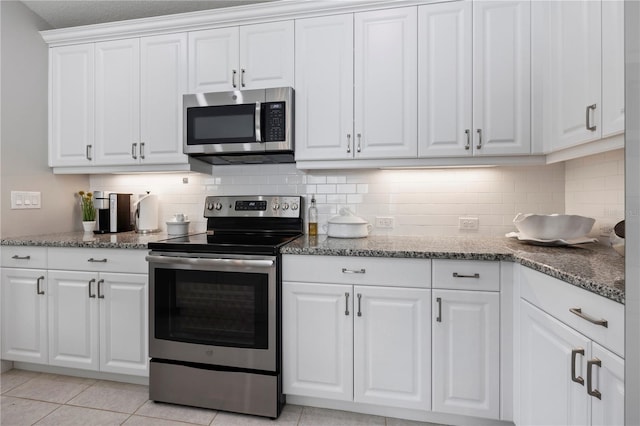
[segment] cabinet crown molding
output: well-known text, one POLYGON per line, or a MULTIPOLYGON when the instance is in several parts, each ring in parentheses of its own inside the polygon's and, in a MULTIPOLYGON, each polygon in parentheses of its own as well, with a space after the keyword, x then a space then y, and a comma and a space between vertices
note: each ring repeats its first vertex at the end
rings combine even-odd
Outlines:
POLYGON ((345 0, 337 1, 315 0, 279 0, 260 4, 239 6, 137 19, 42 31, 40 33, 45 42, 51 47, 75 44, 164 34, 267 22, 341 13, 349 13, 367 10, 391 8, 441 2, 443 0, 345 0))

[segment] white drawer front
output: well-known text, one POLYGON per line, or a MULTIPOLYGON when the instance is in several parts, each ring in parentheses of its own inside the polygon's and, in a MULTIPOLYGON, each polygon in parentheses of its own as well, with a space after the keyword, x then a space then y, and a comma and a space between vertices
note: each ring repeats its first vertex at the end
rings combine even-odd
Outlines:
POLYGON ((408 287, 431 288, 431 260, 425 259, 332 256, 298 255, 284 255, 283 260, 283 281, 289 281, 369 285, 380 285, 396 287, 408 287))
POLYGON ((454 260, 435 259, 433 262, 433 288, 448 289, 500 291, 500 262, 496 261, 454 260))
POLYGON ((145 259, 148 252, 146 250, 126 249, 103 249, 81 248, 49 248, 48 259, 48 268, 51 270, 74 270, 104 272, 141 273, 148 273, 148 265, 145 259))
POLYGON ((2 246, 1 250, 1 266, 6 267, 29 268, 36 268, 47 269, 47 247, 23 246, 2 246))
POLYGON ((521 297, 573 328, 584 335, 609 349, 624 358, 624 305, 618 303, 560 280, 526 267, 520 267, 521 297), (580 309, 582 314, 587 316, 595 321, 602 320, 608 321, 606 327, 594 323, 573 313, 569 309, 580 309))

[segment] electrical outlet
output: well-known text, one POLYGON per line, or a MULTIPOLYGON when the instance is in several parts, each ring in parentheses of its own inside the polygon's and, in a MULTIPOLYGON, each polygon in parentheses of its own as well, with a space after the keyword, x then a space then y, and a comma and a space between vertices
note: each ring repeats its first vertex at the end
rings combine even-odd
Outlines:
POLYGON ((390 229, 394 228, 394 218, 392 217, 376 217, 376 221, 375 222, 376 228, 383 228, 390 229))
POLYGON ((478 230, 479 228, 479 219, 476 217, 459 217, 459 229, 462 230, 478 230))

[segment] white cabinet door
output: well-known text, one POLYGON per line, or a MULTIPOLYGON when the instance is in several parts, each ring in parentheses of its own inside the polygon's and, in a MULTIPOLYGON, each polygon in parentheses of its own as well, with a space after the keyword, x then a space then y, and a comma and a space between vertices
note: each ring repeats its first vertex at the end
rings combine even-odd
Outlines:
POLYGON ((49 296, 48 300, 49 334, 49 364, 58 366, 97 370, 99 365, 98 316, 97 282, 96 275, 89 272, 63 271, 49 271, 49 296))
POLYGON ((354 81, 355 133, 354 147, 356 158, 416 158, 417 151, 417 7, 409 7, 359 13, 355 14, 355 61, 354 65, 355 73, 354 81))
POLYGON ((593 382, 592 387, 600 393, 600 397, 591 397, 592 409, 592 425, 597 426, 621 426, 625 424, 624 419, 624 360, 596 343, 592 343, 592 361, 600 361, 600 365, 593 365, 592 378, 593 382))
POLYGON ((531 147, 531 101, 530 78, 531 1, 481 1, 473 3, 473 141, 474 155, 498 155, 529 154, 531 147))
POLYGON ((353 328, 352 287, 348 285, 310 284, 291 282, 283 282, 283 393, 351 401, 353 397, 353 328))
POLYGON ((47 296, 48 290, 46 270, 36 270, 3 268, 1 273, 2 309, 2 359, 7 360, 37 363, 48 363, 47 321, 47 296))
POLYGON ((396 407, 409 408, 423 411, 430 409, 431 394, 430 389, 430 356, 431 352, 430 343, 430 290, 355 286, 354 291, 354 401, 396 407))
POLYGON ((100 371, 146 376, 148 372, 148 319, 147 302, 148 296, 147 283, 148 279, 146 275, 135 274, 101 273, 97 284, 97 295, 100 305, 100 371))
POLYGON ((472 111, 472 4, 470 0, 421 6, 418 9, 418 86, 419 90, 418 103, 418 136, 419 140, 418 157, 455 156, 470 156, 473 152, 471 147, 472 111))
POLYGON ((581 0, 583 1, 564 1, 550 2, 550 41, 552 68, 553 118, 554 118, 553 128, 552 150, 559 150, 585 142, 599 139, 601 135, 601 1, 581 0))
POLYGON ((624 87, 624 2, 619 0, 602 1, 602 123, 602 138, 624 132, 624 110, 625 106, 624 87))
POLYGON ((591 345, 588 339, 527 302, 520 300, 520 418, 519 425, 590 425, 589 404, 589 397, 586 391, 586 360, 591 357, 591 345))
POLYGON ((140 39, 125 39, 114 41, 95 43, 96 67, 96 108, 95 165, 115 165, 138 164, 137 151, 140 137, 140 39))
POLYGON ((240 68, 239 73, 240 89, 260 89, 272 87, 292 87, 294 83, 294 20, 287 21, 250 25, 240 27, 240 68))
POLYGON ((229 27, 209 30, 190 32, 188 36, 189 52, 189 93, 224 91, 237 90, 239 86, 239 31, 238 27, 229 27))
POLYGON ((50 118, 49 141, 49 166, 85 166, 91 164, 94 146, 94 44, 82 44, 54 48, 50 49, 50 118))
POLYGON ((500 296, 497 292, 463 291, 457 290, 433 290, 432 320, 433 352, 433 411, 497 419, 500 418, 500 296))
POLYGON ((176 164, 188 162, 187 156, 183 154, 182 115, 182 94, 186 93, 187 83, 187 33, 174 34, 150 37, 145 37, 140 40, 141 61, 140 65, 141 115, 140 127, 141 135, 136 154, 143 164, 176 164))
POLYGON ((295 128, 296 160, 352 159, 354 154, 353 137, 353 14, 339 15, 295 20, 295 59, 296 123, 295 128))

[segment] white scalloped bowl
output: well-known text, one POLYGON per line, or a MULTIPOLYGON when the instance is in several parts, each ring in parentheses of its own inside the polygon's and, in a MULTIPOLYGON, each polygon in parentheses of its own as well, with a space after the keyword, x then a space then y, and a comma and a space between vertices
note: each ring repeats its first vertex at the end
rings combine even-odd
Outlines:
POLYGON ((550 214, 552 215, 528 214, 524 214, 520 213, 514 218, 513 222, 521 234, 535 239, 546 240, 570 240, 586 236, 591 230, 595 222, 595 219, 578 215, 550 214))

